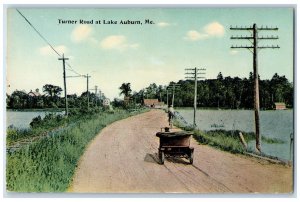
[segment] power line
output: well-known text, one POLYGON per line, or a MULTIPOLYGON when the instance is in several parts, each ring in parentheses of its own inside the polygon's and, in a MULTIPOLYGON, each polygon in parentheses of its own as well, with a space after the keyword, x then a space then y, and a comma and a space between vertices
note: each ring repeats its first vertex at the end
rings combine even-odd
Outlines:
POLYGON ((83 75, 74 70, 70 64, 65 61, 69 59, 67 58, 65 58, 63 53, 62 55, 58 53, 58 52, 43 35, 39 32, 27 18, 17 9, 16 9, 17 11, 25 20, 34 30, 50 47, 59 57, 60 58, 58 59, 63 61, 63 74, 64 82, 65 100, 65 114, 67 117, 68 113, 68 108, 67 95, 66 78, 75 77, 83 77, 87 78, 87 107, 89 110, 89 91, 88 87, 89 83, 89 77, 92 77, 87 74, 88 75, 83 75), (66 74, 65 70, 67 70, 71 71, 77 75, 75 76, 66 76, 66 74), (66 64, 68 67, 67 69, 65 66, 66 64))
POLYGON ((231 25, 230 29, 235 31, 240 30, 247 30, 252 32, 252 36, 232 36, 231 39, 238 40, 242 40, 246 39, 251 41, 252 45, 240 46, 234 45, 236 46, 231 46, 232 49, 243 48, 250 50, 253 54, 253 66, 254 88, 254 108, 255 122, 256 144, 256 148, 260 153, 261 151, 261 140, 259 118, 259 107, 260 109, 259 100, 259 89, 258 68, 257 69, 258 64, 257 55, 258 49, 277 49, 281 48, 278 45, 274 46, 275 45, 270 46, 270 45, 259 46, 258 43, 261 40, 277 40, 279 36, 258 36, 258 32, 259 30, 268 31, 278 31, 277 27, 274 28, 270 27, 263 27, 258 28, 256 24, 252 24, 254 25, 251 27, 236 27, 238 26, 232 27, 231 25))
POLYGON ((83 75, 74 70, 69 63, 66 62, 66 63, 69 68, 68 70, 69 70, 76 74, 80 76, 84 76, 83 75))
POLYGON ((87 75, 81 75, 87 79, 87 108, 89 111, 89 79, 91 76, 90 77, 87 73, 87 75))
POLYGON ((60 60, 64 61, 63 62, 63 71, 64 85, 65 101, 65 115, 68 116, 68 105, 67 96, 66 81, 65 65, 65 61, 69 59, 67 58, 65 58, 63 53, 62 58, 57 59, 60 60))
POLYGON ((57 55, 61 57, 61 56, 55 49, 42 34, 37 30, 25 16, 17 9, 16 9, 17 11, 26 21, 35 31, 51 48, 57 55))
MULTIPOLYGON (((59 53, 50 43, 35 27, 33 25, 18 9, 16 9, 17 11, 25 20, 34 30, 50 47, 59 57, 62 57, 61 53, 60 55, 59 53)), ((78 75, 82 75, 81 76, 83 75, 79 73, 73 69, 69 63, 65 62, 65 64, 71 69, 67 69, 78 75)))
POLYGON ((205 72, 201 72, 201 71, 205 71, 207 69, 201 68, 201 69, 194 67, 196 68, 190 68, 184 69, 188 72, 184 73, 189 76, 186 76, 186 79, 193 79, 195 81, 194 94, 194 113, 193 122, 193 126, 196 127, 196 117, 197 101, 197 80, 199 79, 203 79, 206 77, 197 76, 200 74, 205 74, 205 72))
POLYGON ((180 86, 180 84, 178 84, 171 82, 169 86, 168 85, 167 90, 170 89, 172 89, 172 105, 174 108, 174 103, 175 93, 175 89, 179 88, 180 86))

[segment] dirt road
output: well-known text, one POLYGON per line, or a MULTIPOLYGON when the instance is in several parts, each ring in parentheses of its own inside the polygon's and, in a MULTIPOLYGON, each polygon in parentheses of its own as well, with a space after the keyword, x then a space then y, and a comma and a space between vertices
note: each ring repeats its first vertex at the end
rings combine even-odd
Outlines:
POLYGON ((81 159, 73 180, 73 185, 67 190, 71 192, 90 193, 169 193, 175 192, 186 193, 286 193, 292 192, 293 181, 292 168, 260 161, 256 159, 232 154, 217 150, 208 146, 200 145, 193 139, 191 143, 195 149, 194 156, 194 164, 190 165, 175 159, 166 159, 164 165, 159 165, 157 162, 158 139, 155 135, 161 128, 167 126, 167 116, 163 111, 157 110, 152 111, 116 122, 103 129, 101 133, 91 142, 81 159))

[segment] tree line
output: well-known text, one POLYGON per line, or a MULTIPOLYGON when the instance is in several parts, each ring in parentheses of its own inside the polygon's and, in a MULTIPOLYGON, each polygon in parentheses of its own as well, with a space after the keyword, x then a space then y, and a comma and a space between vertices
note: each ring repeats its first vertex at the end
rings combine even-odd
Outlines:
MULTIPOLYGON (((43 95, 39 93, 39 91, 37 88, 34 93, 32 91, 28 93, 20 90, 16 90, 10 95, 6 94, 6 105, 8 109, 33 109, 56 108, 65 108, 65 102, 64 97, 60 97, 62 91, 61 87, 50 84, 45 84, 42 89, 43 95)), ((83 92, 80 96, 73 94, 67 95, 68 101, 68 106, 71 108, 82 108, 87 106, 87 92, 83 92)), ((102 105, 102 101, 105 97, 103 96, 101 99, 93 93, 89 92, 89 101, 91 107, 96 106, 102 105)))
MULTIPOLYGON (((230 77, 224 77, 220 71, 216 79, 209 79, 198 81, 197 90, 197 106, 202 107, 232 109, 253 109, 253 85, 253 75, 251 71, 248 78, 230 77)), ((35 96, 23 91, 16 90, 10 95, 6 97, 7 108, 14 109, 47 108, 64 108, 64 98, 60 96, 62 91, 61 87, 49 84, 45 84, 43 88, 44 95, 35 96)), ((259 80, 260 90, 260 107, 263 109, 273 109, 275 102, 284 102, 289 108, 293 108, 294 92, 293 83, 288 81, 285 76, 279 76, 276 72, 271 79, 259 80)), ((142 105, 144 99, 157 99, 162 102, 167 103, 167 99, 171 104, 172 98, 172 89, 166 90, 168 86, 158 85, 154 83, 139 91, 132 91, 130 83, 123 83, 120 87, 120 95, 130 98, 130 102, 142 105)), ((190 80, 180 80, 177 82, 170 82, 169 86, 173 84, 177 84, 181 85, 175 91, 174 107, 192 107, 194 100, 194 81, 190 80)), ((79 97, 75 94, 67 95, 68 99, 68 104, 70 108, 81 108, 87 106, 87 92, 83 92, 79 97)), ((90 107, 102 105, 102 101, 105 97, 100 98, 93 93, 89 92, 90 107)), ((114 99, 113 106, 123 106, 122 100, 114 99)))
MULTIPOLYGON (((197 90, 198 93, 197 98, 197 106, 202 107, 235 109, 253 109, 254 92, 253 75, 251 71, 248 78, 230 77, 224 77, 220 71, 216 79, 209 79, 198 81, 197 90)), ((260 92, 260 107, 263 109, 274 109, 274 102, 284 102, 288 108, 293 108, 293 100, 294 92, 293 83, 288 81, 288 79, 284 76, 279 76, 276 72, 271 79, 261 80, 259 78, 260 92)), ((194 102, 194 81, 190 80, 180 80, 177 82, 171 82, 170 85, 174 83, 181 85, 175 90, 174 107, 192 107, 194 102)), ((142 103, 144 99, 157 99, 166 103, 167 103, 167 86, 159 85, 152 83, 147 87, 137 92, 132 92, 131 99, 137 103, 142 103)), ((171 103, 172 95, 172 91, 170 88, 168 98, 169 104, 171 103)))

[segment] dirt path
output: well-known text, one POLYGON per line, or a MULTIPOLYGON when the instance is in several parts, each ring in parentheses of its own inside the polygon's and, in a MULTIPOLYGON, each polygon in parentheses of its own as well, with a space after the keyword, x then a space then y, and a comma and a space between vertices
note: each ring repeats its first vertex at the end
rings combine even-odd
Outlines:
POLYGON ((167 116, 163 111, 157 110, 152 111, 116 122, 103 129, 101 133, 93 140, 82 157, 74 177, 72 186, 69 189, 70 192, 77 192, 84 193, 88 192, 99 193, 168 193, 172 192, 189 193, 285 193, 292 192, 293 181, 292 168, 258 161, 256 159, 228 153, 214 149, 208 146, 199 145, 193 138, 191 144, 195 148, 194 157, 194 165, 189 165, 174 159, 166 159, 164 165, 158 165, 157 160, 158 139, 155 135, 161 128, 167 126, 167 116))

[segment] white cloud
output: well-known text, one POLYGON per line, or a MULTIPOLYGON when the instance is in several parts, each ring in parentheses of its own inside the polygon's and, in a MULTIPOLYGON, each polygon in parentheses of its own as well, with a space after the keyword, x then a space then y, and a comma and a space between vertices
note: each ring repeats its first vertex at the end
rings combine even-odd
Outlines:
POLYGON ((206 25, 202 30, 203 31, 191 30, 187 32, 185 37, 184 38, 185 40, 194 41, 206 39, 213 37, 220 37, 224 36, 225 32, 223 25, 217 22, 213 22, 211 23, 206 25))
POLYGON ((221 23, 215 22, 213 22, 209 24, 204 27, 204 32, 210 36, 214 36, 221 37, 224 35, 225 31, 223 25, 219 24, 221 23))
MULTIPOLYGON (((55 54, 54 50, 49 46, 45 46, 43 48, 42 46, 39 50, 39 53, 42 55, 47 56, 55 54)), ((67 47, 63 45, 61 45, 53 47, 60 55, 65 54, 69 51, 68 50, 67 47)))
POLYGON ((122 35, 112 35, 105 38, 101 41, 100 45, 103 49, 110 50, 112 49, 119 50, 121 51, 126 49, 131 48, 135 49, 139 47, 139 44, 135 43, 133 44, 129 44, 126 37, 122 35))
POLYGON ((185 37, 184 38, 184 39, 192 41, 195 41, 207 38, 210 36, 207 34, 203 34, 195 30, 191 30, 189 31, 188 31, 185 37))
POLYGON ((88 25, 80 25, 78 26, 72 31, 71 36, 71 40, 74 42, 78 43, 83 41, 89 38, 92 32, 92 27, 88 25))
POLYGON ((113 36, 109 36, 102 40, 100 46, 104 49, 124 49, 126 45, 126 37, 122 35, 111 35, 113 36))
POLYGON ((157 26, 162 27, 166 27, 170 26, 170 23, 164 22, 161 22, 157 23, 157 26))
POLYGON ((230 50, 230 55, 235 55, 239 53, 237 50, 230 50))

